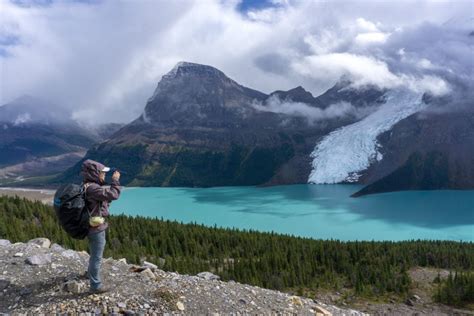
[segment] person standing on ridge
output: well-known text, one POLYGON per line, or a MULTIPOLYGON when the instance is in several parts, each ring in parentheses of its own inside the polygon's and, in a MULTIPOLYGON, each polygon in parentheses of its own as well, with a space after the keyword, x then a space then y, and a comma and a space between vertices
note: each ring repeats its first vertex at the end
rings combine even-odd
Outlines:
POLYGON ((88 159, 82 163, 82 172, 85 195, 86 206, 90 215, 90 225, 88 235, 90 257, 87 274, 90 281, 90 293, 103 293, 110 290, 103 286, 100 275, 100 270, 103 253, 106 242, 106 231, 108 224, 104 219, 109 216, 109 204, 114 200, 119 198, 121 190, 119 180, 121 174, 117 171, 113 172, 110 188, 104 186, 106 173, 111 169, 98 162, 88 159))

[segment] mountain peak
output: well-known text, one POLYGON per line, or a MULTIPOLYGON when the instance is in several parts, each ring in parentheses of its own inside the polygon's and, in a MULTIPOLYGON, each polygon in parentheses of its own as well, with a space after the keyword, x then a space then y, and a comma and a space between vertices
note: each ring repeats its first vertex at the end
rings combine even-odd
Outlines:
POLYGON ((294 88, 287 91, 283 91, 279 90, 276 91, 271 93, 272 96, 276 96, 282 100, 286 100, 294 102, 299 102, 313 105, 317 106, 318 105, 315 98, 314 97, 310 92, 306 90, 301 86, 298 86, 294 88))
POLYGON ((233 124, 238 125, 245 115, 256 110, 251 105, 255 99, 261 101, 268 97, 264 93, 244 87, 228 77, 221 71, 211 66, 187 62, 179 62, 172 70, 163 76, 152 96, 148 101, 142 119, 146 122, 159 122, 165 124, 187 123, 194 126, 201 124, 207 125, 211 124, 224 125, 233 124))
POLYGON ((163 79, 172 79, 177 77, 190 75, 199 76, 213 76, 222 77, 220 76, 226 77, 226 75, 221 71, 211 66, 207 65, 189 62, 181 61, 176 64, 168 73, 163 76, 163 79))
POLYGON ((22 95, 13 100, 11 103, 18 104, 31 104, 41 102, 43 101, 39 99, 28 94, 23 94, 25 95, 22 95))

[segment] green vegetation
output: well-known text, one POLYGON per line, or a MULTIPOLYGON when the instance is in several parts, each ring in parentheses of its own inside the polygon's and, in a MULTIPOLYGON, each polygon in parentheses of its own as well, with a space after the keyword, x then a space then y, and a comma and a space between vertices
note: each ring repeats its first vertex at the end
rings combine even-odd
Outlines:
MULTIPOLYGON (((373 242, 343 242, 336 240, 318 240, 268 233, 207 227, 195 224, 182 224, 175 222, 120 215, 111 217, 105 256, 124 257, 135 263, 145 260, 157 263, 165 261, 161 266, 164 270, 190 274, 206 271, 214 272, 225 279, 281 290, 313 291, 319 288, 334 289, 350 288, 359 296, 378 297, 388 294, 407 295, 410 288, 410 279, 406 270, 415 266, 424 266, 472 272, 474 265, 474 244, 469 242, 433 241, 373 242)), ((79 241, 69 238, 58 225, 52 207, 18 198, 0 197, 0 237, 16 242, 43 236, 72 249, 83 250, 87 249, 87 241, 79 241)), ((472 289, 472 273, 468 282, 472 289)))
MULTIPOLYGON (((133 173, 137 176, 128 184, 135 186, 172 186, 203 187, 229 185, 250 185, 261 184, 271 179, 282 165, 294 156, 294 147, 289 143, 284 143, 280 146, 268 148, 264 147, 247 147, 232 145, 229 151, 193 149, 175 146, 170 146, 163 149, 151 160, 143 162, 141 172, 133 173)), ((125 167, 123 170, 128 171, 125 167)))
POLYGON ((161 147, 157 152, 142 143, 131 146, 121 144, 113 146, 102 144, 90 149, 86 157, 74 166, 62 174, 47 182, 51 185, 68 182, 81 182, 81 165, 84 160, 89 158, 103 163, 108 166, 116 167, 126 172, 121 179, 121 183, 130 186, 152 186, 203 187, 229 185, 255 185, 262 184, 270 180, 276 173, 280 167, 295 155, 294 146, 290 143, 283 143, 279 146, 273 147, 248 147, 231 144, 229 151, 219 150, 206 150, 168 145, 161 147))
POLYGON ((461 273, 456 272, 454 275, 450 273, 447 279, 442 282, 438 276, 437 280, 440 284, 434 297, 436 301, 444 304, 456 306, 460 307, 464 307, 470 304, 474 304, 474 272, 459 272, 461 273))

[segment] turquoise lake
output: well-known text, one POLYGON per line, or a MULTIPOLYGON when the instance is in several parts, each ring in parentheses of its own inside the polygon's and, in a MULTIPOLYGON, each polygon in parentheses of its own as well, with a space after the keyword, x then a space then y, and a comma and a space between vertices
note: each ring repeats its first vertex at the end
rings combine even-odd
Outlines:
POLYGON ((287 185, 289 186, 257 187, 173 188, 125 188, 119 200, 113 202, 111 206, 112 214, 136 215, 174 220, 185 223, 194 222, 211 226, 258 230, 319 239, 360 240, 389 240, 430 239, 474 241, 474 191, 411 191, 387 193, 354 198, 349 196, 362 187, 357 185, 287 185))

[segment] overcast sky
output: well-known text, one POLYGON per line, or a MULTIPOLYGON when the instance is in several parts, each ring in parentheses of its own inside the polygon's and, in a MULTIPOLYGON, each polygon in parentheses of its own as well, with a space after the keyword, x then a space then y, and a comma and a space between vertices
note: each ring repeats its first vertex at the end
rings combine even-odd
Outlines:
POLYGON ((343 75, 352 79, 356 85, 374 84, 384 88, 404 87, 440 95, 448 93, 456 82, 472 82, 473 72, 474 24, 474 1, 405 1, 401 0, 383 1, 273 1, 269 0, 233 1, 109 0, 58 1, 54 0, 18 1, 0 0, 0 104, 4 104, 24 94, 36 96, 75 110, 75 118, 97 122, 128 122, 140 114, 160 78, 180 60, 213 65, 241 84, 268 93, 278 89, 285 90, 301 85, 316 96, 332 85, 343 75))

